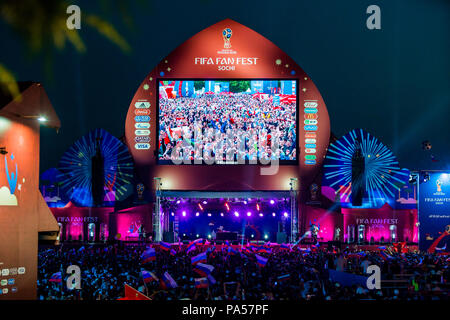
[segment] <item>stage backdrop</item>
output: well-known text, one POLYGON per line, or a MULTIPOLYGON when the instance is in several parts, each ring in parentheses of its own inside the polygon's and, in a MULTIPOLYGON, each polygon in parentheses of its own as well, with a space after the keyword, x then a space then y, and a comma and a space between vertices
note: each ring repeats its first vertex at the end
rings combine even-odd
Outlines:
MULTIPOLYGON (((318 90, 308 75, 285 53, 270 41, 254 31, 230 19, 226 19, 213 25, 190 38, 159 63, 143 80, 131 102, 126 119, 126 141, 133 156, 138 173, 147 187, 153 189, 152 181, 154 177, 162 177, 162 189, 177 190, 235 190, 290 190, 290 178, 300 178, 302 182, 299 187, 306 188, 321 166, 328 145, 330 134, 329 117, 326 106, 318 90), (261 165, 169 165, 157 163, 159 145, 158 122, 158 99, 160 95, 172 97, 176 91, 182 97, 192 95, 192 88, 184 88, 178 90, 175 81, 184 79, 199 80, 238 79, 272 80, 294 80, 289 87, 285 81, 283 88, 275 88, 280 99, 289 99, 289 93, 298 92, 297 101, 297 115, 298 121, 296 133, 299 152, 295 164, 281 165, 276 175, 261 175, 261 165), (161 82, 168 90, 159 90, 161 82)), ((214 91, 227 94, 225 87, 209 81, 205 93, 210 95, 214 91)), ((276 93, 263 86, 257 94, 266 95, 276 93)), ((311 49, 305 44, 305 50, 311 49)))
POLYGON ((420 172, 421 179, 419 189, 419 249, 432 251, 450 251, 450 245, 449 241, 450 235, 450 173, 440 172, 420 172), (425 182, 423 178, 428 175, 429 179, 425 182))

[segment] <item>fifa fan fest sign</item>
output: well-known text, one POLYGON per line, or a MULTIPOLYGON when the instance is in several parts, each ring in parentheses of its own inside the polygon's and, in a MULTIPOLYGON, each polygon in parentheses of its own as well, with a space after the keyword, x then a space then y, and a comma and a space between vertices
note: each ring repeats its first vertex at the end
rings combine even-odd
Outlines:
POLYGON ((305 189, 321 167, 329 143, 330 127, 328 111, 320 93, 308 75, 285 53, 270 41, 254 31, 230 19, 226 19, 213 25, 190 38, 162 60, 146 77, 139 87, 130 104, 125 124, 126 142, 134 159, 139 176, 147 188, 152 188, 153 177, 161 177, 162 189, 183 190, 205 190, 205 185, 210 190, 290 190, 290 178, 301 180, 305 189))
POLYGON ((217 71, 235 71, 237 66, 241 66, 256 65, 258 59, 257 57, 247 58, 243 57, 233 58, 228 57, 226 58, 222 58, 218 57, 214 59, 213 57, 197 57, 193 60, 195 60, 195 64, 204 65, 217 65, 217 71))
POLYGON ((421 181, 419 187, 419 249, 424 251, 435 252, 450 252, 450 173, 438 172, 427 172, 429 179, 421 181))

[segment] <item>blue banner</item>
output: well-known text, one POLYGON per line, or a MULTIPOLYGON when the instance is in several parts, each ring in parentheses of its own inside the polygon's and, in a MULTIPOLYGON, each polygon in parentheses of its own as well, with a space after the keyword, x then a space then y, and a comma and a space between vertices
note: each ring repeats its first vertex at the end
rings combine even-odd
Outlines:
POLYGON ((273 99, 273 105, 275 106, 279 106, 280 104, 280 97, 279 95, 275 95, 273 99))
POLYGON ((293 94, 295 95, 296 93, 296 81, 294 80, 282 80, 281 83, 281 93, 290 95, 293 94))
POLYGON ((251 81, 251 93, 263 93, 263 81, 261 80, 255 80, 251 81))
POLYGON ((228 82, 221 82, 219 83, 220 89, 219 93, 220 92, 229 92, 230 90, 230 83, 228 82))
POLYGON ((429 250, 435 252, 446 251, 450 251, 450 203, 450 174, 442 172, 421 172, 420 176, 419 193, 419 249, 424 251, 429 250))
POLYGON ((215 86, 215 81, 205 81, 205 92, 214 92, 215 86))

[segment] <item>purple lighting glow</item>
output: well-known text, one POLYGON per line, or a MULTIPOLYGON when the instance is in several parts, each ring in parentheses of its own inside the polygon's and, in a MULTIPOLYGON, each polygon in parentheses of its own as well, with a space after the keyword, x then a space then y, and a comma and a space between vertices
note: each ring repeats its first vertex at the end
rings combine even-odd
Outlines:
POLYGON ((270 204, 274 204, 276 202, 273 200, 274 199, 270 200, 270 204))
POLYGON ((234 215, 237 217, 239 217, 239 213, 236 211, 235 210, 234 215))
POLYGON ((262 217, 263 217, 263 213, 260 213, 259 216, 262 217))
POLYGON ((187 216, 186 215, 186 211, 183 211, 182 214, 183 217, 187 216))
POLYGON ((275 217, 276 215, 275 211, 274 213, 273 211, 272 216, 275 217))
POLYGON ((286 212, 283 213, 284 217, 288 218, 286 217, 288 217, 288 213, 286 212))
POLYGON ((196 216, 198 217, 199 216, 199 212, 196 212, 196 216))
POLYGON ((251 212, 247 212, 247 216, 250 217, 251 216, 251 212))

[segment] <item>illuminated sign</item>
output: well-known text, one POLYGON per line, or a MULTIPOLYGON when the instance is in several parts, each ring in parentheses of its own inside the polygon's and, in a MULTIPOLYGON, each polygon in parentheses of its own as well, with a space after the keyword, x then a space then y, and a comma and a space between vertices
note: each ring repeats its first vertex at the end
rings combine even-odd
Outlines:
POLYGON ((136 115, 142 115, 140 116, 150 115, 150 110, 148 109, 136 109, 135 112, 136 115))
POLYGON ((419 185, 419 250, 429 250, 433 251, 437 248, 446 248, 446 251, 450 251, 450 236, 447 231, 450 224, 450 174, 441 172, 428 172, 429 178, 427 181, 422 181, 419 185))
POLYGON ((150 128, 150 123, 146 122, 139 122, 135 123, 135 128, 138 129, 146 129, 150 128))
POLYGON ((150 108, 151 105, 150 102, 136 102, 135 104, 135 108, 144 109, 150 108))

